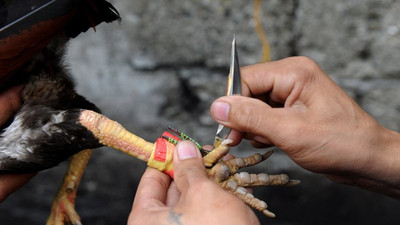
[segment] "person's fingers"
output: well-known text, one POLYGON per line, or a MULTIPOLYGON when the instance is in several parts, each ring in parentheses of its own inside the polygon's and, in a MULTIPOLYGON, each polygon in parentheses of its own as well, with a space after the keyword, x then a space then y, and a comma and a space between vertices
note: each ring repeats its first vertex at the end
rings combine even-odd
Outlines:
POLYGON ((316 71, 320 70, 316 63, 306 57, 290 57, 278 61, 274 61, 255 65, 248 66, 241 68, 242 82, 242 96, 254 97, 266 102, 270 102, 271 106, 280 105, 291 105, 301 92, 308 81, 313 81, 313 77, 316 71))
POLYGON ((174 207, 178 202, 180 198, 181 194, 177 187, 175 181, 171 182, 170 186, 167 192, 166 205, 166 206, 170 207, 174 207))
POLYGON ((4 124, 20 107, 22 99, 21 98, 21 90, 23 89, 23 85, 19 85, 11 88, 1 93, 0 94, 0 103, 1 107, 0 112, 0 125, 4 124))
POLYGON ((159 221, 164 221, 166 217, 168 207, 166 206, 167 196, 168 191, 171 180, 169 176, 153 168, 148 167, 142 177, 137 190, 136 193, 131 212, 128 219, 128 225, 135 225, 148 224, 150 225, 163 224, 159 221))
POLYGON ((133 208, 137 207, 140 208, 146 208, 160 206, 165 206, 166 197, 167 193, 171 180, 169 176, 153 168, 148 167, 143 175, 141 179, 138 187, 133 205, 133 208))
POLYGON ((253 147, 261 149, 262 148, 267 148, 275 146, 271 144, 267 144, 252 140, 251 143, 251 144, 253 147))
POLYGON ((298 116, 294 114, 294 110, 283 108, 272 108, 265 103, 257 99, 240 96, 226 96, 218 99, 211 105, 211 115, 217 122, 233 129, 263 137, 265 142, 268 144, 273 144, 273 138, 277 133, 278 128, 282 131, 289 131, 283 126, 289 126, 294 127, 299 124, 295 124, 298 116))
POLYGON ((234 146, 239 145, 243 138, 243 133, 237 130, 232 129, 229 134, 227 138, 227 139, 231 139, 232 141, 233 142, 228 145, 230 146, 234 146))
MULTIPOLYGON (((235 146, 239 144, 243 138, 243 133, 236 130, 231 130, 227 138, 232 140, 232 143, 229 144, 229 146, 235 146)), ((203 150, 209 151, 213 150, 214 146, 210 145, 204 145, 202 146, 203 150)))
POLYGON ((178 144, 175 149, 174 154, 174 180, 177 186, 181 193, 185 192, 191 185, 195 185, 196 183, 201 181, 208 180, 208 178, 201 155, 198 149, 192 142, 188 141, 183 141, 178 144))
POLYGON ((250 140, 253 147, 258 148, 268 148, 274 146, 271 141, 261 136, 248 133, 245 133, 244 136, 245 139, 250 140))
POLYGON ((269 147, 273 146, 272 142, 264 137, 257 135, 256 135, 249 133, 245 133, 244 136, 244 138, 258 144, 255 145, 260 146, 264 146, 269 147))
POLYGON ((31 173, 33 174, 0 174, 0 202, 4 201, 8 196, 29 181, 36 173, 31 173))

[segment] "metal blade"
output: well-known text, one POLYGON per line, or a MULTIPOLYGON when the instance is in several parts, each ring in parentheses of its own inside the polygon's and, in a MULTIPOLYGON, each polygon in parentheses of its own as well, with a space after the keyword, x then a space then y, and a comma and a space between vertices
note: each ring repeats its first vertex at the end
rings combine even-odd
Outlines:
MULTIPOLYGON (((227 96, 236 95, 241 95, 241 83, 240 68, 237 51, 236 48, 236 40, 235 35, 234 35, 232 43, 231 53, 230 72, 228 76, 228 78, 225 95, 227 96)), ((214 142, 214 148, 218 147, 222 142, 225 138, 226 139, 229 134, 231 130, 231 129, 220 124, 219 125, 216 134, 214 142)))

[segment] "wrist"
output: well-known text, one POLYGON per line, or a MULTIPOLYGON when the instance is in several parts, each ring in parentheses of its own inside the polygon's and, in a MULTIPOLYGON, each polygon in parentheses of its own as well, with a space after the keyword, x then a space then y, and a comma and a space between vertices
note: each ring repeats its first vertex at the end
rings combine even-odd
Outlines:
POLYGON ((400 198, 400 134, 396 132, 383 127, 382 128, 383 132, 379 134, 380 142, 379 140, 380 145, 376 147, 371 160, 370 160, 372 167, 371 175, 370 179, 374 181, 378 184, 377 188, 384 189, 380 191, 392 196, 396 196, 396 198, 400 198))
POLYGON ((358 159, 354 163, 354 167, 343 174, 330 176, 330 178, 336 182, 348 184, 361 187, 369 190, 386 194, 393 197, 400 198, 400 134, 377 124, 371 128, 369 134, 367 132, 364 140, 365 142, 359 150, 358 159))

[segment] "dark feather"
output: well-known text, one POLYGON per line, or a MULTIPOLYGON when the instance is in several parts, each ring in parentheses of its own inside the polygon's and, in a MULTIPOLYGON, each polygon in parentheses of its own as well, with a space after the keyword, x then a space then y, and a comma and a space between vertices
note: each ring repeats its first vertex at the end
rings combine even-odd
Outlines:
MULTIPOLYGON (((40 12, 36 12, 16 25, 10 26, 2 31, 0 43, 0 47, 9 51, 0 51, 0 90, 16 83, 26 83, 22 96, 23 104, 21 108, 0 134, 0 173, 30 173, 55 166, 69 157, 84 149, 95 148, 102 146, 94 135, 79 123, 79 116, 83 108, 99 112, 97 107, 75 91, 73 83, 69 75, 69 71, 65 68, 63 60, 65 46, 69 39, 85 31, 89 28, 102 22, 110 22, 119 18, 118 13, 112 5, 103 0, 56 0, 40 12), (36 25, 47 22, 65 18, 65 15, 71 16, 61 30, 51 30, 52 26, 45 27, 45 39, 49 38, 48 43, 35 50, 41 50, 33 55, 26 55, 25 46, 17 46, 17 55, 14 48, 6 48, 8 44, 19 38, 39 37, 40 33, 34 33, 36 25), (19 65, 12 73, 5 74, 1 66, 5 66, 7 62, 19 65), (45 13, 49 9, 59 12, 59 14, 45 13), (25 58, 20 66, 20 58, 25 58), (2 83, 1 78, 8 81, 2 83)), ((20 2, 27 2, 15 0, 4 1, 0 0, 0 6, 5 3, 7 10, 17 6, 22 6, 20 2)), ((16 17, 8 12, 5 24, 11 24, 9 18, 16 17)), ((43 0, 33 0, 29 3, 43 3, 43 0)), ((41 45, 40 41, 36 43, 27 43, 36 46, 41 45)))

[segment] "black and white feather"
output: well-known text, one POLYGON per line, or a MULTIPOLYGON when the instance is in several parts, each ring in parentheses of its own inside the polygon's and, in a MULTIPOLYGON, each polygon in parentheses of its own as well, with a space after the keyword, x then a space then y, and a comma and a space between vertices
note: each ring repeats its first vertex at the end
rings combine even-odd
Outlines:
MULTIPOLYGON (((73 155, 84 149, 96 148, 102 146, 94 135, 79 123, 79 115, 82 110, 87 109, 99 112, 97 107, 75 91, 73 83, 63 61, 64 49, 70 37, 88 29, 91 25, 86 22, 72 27, 74 23, 70 23, 54 37, 48 45, 16 71, 12 73, 13 83, 24 83, 25 85, 22 95, 22 107, 16 114, 2 129, 0 135, 0 173, 30 173, 53 167, 73 155)), ((90 15, 93 21, 97 24, 103 21, 109 22, 120 18, 114 7, 104 0, 81 1, 94 3, 98 4, 96 8, 81 14, 77 14, 72 20, 80 21, 82 17, 90 15)))
POLYGON ((60 38, 55 40, 42 53, 35 57, 23 68, 18 72, 28 75, 29 79, 23 91, 22 95, 23 105, 11 122, 3 131, 0 136, 0 172, 32 172, 42 170, 54 166, 80 151, 89 148, 96 148, 101 146, 96 138, 84 127, 79 122, 79 117, 81 109, 89 109, 99 112, 98 108, 83 97, 76 93, 73 83, 68 74, 68 70, 64 68, 62 61, 63 49, 65 42, 60 38), (48 57, 52 58, 51 65, 47 62, 48 57), (51 53, 55 55, 43 55, 51 53))

